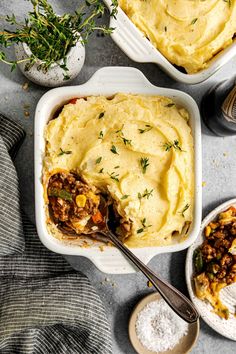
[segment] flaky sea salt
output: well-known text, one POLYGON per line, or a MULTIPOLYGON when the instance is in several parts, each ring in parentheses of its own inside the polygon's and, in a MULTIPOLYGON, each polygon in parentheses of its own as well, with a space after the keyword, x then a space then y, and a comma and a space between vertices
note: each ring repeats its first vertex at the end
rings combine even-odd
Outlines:
POLYGON ((157 352, 165 351, 171 349, 173 349, 175 345, 179 343, 180 339, 187 334, 188 328, 188 324, 177 315, 175 313, 167 304, 163 299, 151 302, 143 308, 140 312, 137 317, 136 324, 136 332, 139 339, 143 346, 152 351, 157 352))

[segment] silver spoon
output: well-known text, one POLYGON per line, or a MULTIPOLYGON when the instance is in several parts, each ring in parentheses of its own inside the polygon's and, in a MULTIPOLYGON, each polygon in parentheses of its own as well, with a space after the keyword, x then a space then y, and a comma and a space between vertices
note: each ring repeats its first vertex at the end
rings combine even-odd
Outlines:
MULTIPOLYGON (((85 234, 99 240, 99 239, 105 242, 109 240, 139 269, 149 280, 160 294, 174 311, 184 320, 189 323, 193 323, 197 321, 199 317, 198 313, 191 301, 184 295, 169 283, 159 277, 148 267, 133 254, 111 231, 108 224, 109 214, 108 205, 102 197, 100 205, 103 218, 104 218, 102 223, 97 225, 96 230, 88 227, 85 234)), ((70 230, 72 235, 76 235, 74 231, 70 230)), ((68 235, 68 230, 64 230, 68 235)))
MULTIPOLYGON (((184 320, 189 323, 193 323, 197 321, 199 317, 199 314, 190 300, 173 286, 166 281, 162 279, 158 276, 147 266, 132 253, 111 231, 107 223, 108 221, 108 216, 105 216, 105 223, 102 223, 102 228, 89 232, 90 235, 97 233, 105 237, 105 240, 109 239, 141 272, 145 275, 168 304, 175 312, 178 315, 184 320)), ((108 215, 108 210, 102 214, 104 215, 108 215)))

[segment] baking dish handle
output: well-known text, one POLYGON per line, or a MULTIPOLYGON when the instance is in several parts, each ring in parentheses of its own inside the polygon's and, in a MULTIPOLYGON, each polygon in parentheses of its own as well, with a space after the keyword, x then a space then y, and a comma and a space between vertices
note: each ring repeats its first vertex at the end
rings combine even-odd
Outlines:
POLYGON ((97 86, 104 90, 105 89, 113 91, 115 89, 116 93, 117 92, 124 89, 124 86, 129 89, 129 87, 133 89, 136 85, 138 86, 143 85, 143 87, 153 87, 153 86, 144 75, 141 71, 135 68, 131 67, 105 67, 98 70, 90 79, 86 84, 92 85, 92 87, 97 86))

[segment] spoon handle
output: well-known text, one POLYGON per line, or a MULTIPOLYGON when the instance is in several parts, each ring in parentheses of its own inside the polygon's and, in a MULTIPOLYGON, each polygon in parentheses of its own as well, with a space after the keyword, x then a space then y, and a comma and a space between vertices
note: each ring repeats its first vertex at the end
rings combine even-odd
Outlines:
POLYGON ((129 250, 113 233, 107 230, 103 233, 111 240, 135 265, 149 280, 173 310, 184 320, 189 323, 192 323, 197 321, 199 317, 198 313, 194 306, 189 299, 174 287, 170 284, 160 278, 152 271, 129 250))

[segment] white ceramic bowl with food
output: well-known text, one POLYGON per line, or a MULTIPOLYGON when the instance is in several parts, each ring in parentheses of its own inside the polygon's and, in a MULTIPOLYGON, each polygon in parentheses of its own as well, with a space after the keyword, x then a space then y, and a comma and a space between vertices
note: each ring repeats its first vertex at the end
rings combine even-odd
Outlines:
POLYGON ((205 238, 204 234, 204 230, 206 226, 216 218, 218 214, 226 210, 231 206, 236 207, 236 197, 220 205, 210 213, 206 217, 203 221, 201 227, 200 231, 199 236, 189 249, 187 253, 186 262, 186 266, 185 270, 186 274, 186 281, 190 297, 199 313, 204 321, 217 332, 222 335, 232 340, 236 340, 236 317, 231 313, 235 310, 236 302, 236 282, 230 285, 221 290, 220 294, 220 298, 223 303, 227 306, 230 311, 230 316, 227 320, 220 317, 215 313, 213 312, 213 308, 210 303, 202 300, 197 297, 195 293, 195 288, 193 278, 194 273, 194 269, 193 258, 194 252, 203 242, 205 238))
POLYGON ((161 88, 152 85, 140 71, 134 68, 122 67, 106 67, 97 71, 87 83, 79 86, 64 87, 51 90, 44 95, 39 102, 36 109, 35 122, 35 190, 36 212, 36 221, 38 233, 42 242, 46 247, 55 252, 67 255, 71 255, 84 256, 88 258, 102 271, 106 273, 130 273, 135 271, 133 267, 123 255, 114 247, 104 245, 101 252, 101 244, 94 241, 90 247, 83 247, 62 242, 49 234, 46 224, 46 220, 44 191, 42 181, 42 176, 45 148, 45 141, 44 134, 45 128, 50 119, 54 116, 56 111, 71 99, 75 97, 83 97, 104 95, 110 97, 118 92, 148 95, 154 95, 166 96, 172 99, 177 104, 183 107, 188 111, 190 116, 189 123, 193 137, 194 145, 194 193, 193 220, 187 235, 182 242, 160 247, 153 247, 133 248, 132 251, 146 264, 156 255, 160 253, 173 252, 182 250, 190 246, 195 240, 199 232, 201 221, 201 209, 202 205, 201 196, 201 130, 199 110, 196 103, 190 96, 183 92, 171 89, 161 88))
MULTIPOLYGON (((210 77, 224 65, 236 56, 236 44, 235 39, 232 44, 222 50, 210 60, 209 65, 207 68, 193 74, 189 74, 182 72, 163 56, 161 52, 157 49, 154 46, 132 22, 120 7, 118 7, 118 12, 115 18, 113 16, 110 21, 110 26, 115 29, 111 35, 112 38, 115 42, 128 57, 137 62, 146 63, 154 63, 158 65, 170 76, 176 80, 188 84, 196 84, 202 82, 210 77)), ((103 0, 111 11, 113 9, 111 0, 103 0)))

